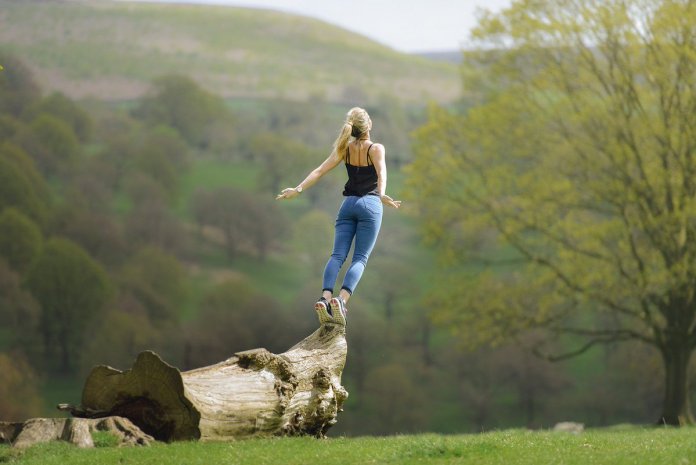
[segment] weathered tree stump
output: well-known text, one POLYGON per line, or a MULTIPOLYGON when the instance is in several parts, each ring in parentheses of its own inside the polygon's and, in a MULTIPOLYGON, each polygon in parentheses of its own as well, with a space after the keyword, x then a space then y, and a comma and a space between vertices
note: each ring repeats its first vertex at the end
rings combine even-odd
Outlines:
POLYGON ((61 440, 69 442, 83 448, 94 447, 92 433, 97 431, 110 433, 120 445, 147 445, 155 439, 144 433, 128 419, 119 417, 107 417, 96 419, 70 418, 37 418, 28 420, 24 422, 0 422, 0 443, 7 443, 17 448, 25 448, 35 444, 61 440))
POLYGON ((322 437, 335 421, 348 392, 340 384, 347 353, 345 326, 324 323, 319 329, 284 353, 276 355, 263 348, 241 352, 218 364, 183 372, 163 362, 157 354, 148 351, 140 353, 132 368, 125 372, 106 366, 95 367, 87 378, 83 391, 81 407, 64 406, 73 416, 92 418, 115 415, 127 418, 145 432, 162 441, 201 439, 206 440, 220 440, 261 435, 311 435, 322 437))

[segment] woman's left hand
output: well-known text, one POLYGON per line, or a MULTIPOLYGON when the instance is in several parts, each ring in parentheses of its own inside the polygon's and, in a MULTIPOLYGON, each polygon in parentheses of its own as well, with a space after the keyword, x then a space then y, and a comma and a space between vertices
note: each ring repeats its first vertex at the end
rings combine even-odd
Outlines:
POLYGON ((281 191, 281 192, 276 198, 276 200, 287 199, 291 199, 299 195, 299 192, 294 188, 286 188, 281 191))
POLYGON ((384 204, 397 209, 401 206, 401 201, 392 199, 391 197, 385 194, 380 197, 383 204, 384 204))

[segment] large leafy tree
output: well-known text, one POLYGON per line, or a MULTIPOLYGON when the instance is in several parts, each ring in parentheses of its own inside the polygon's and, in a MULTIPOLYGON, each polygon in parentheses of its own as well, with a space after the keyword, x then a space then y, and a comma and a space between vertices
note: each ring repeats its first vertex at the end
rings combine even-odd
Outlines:
POLYGON ((121 275, 121 287, 124 291, 133 295, 144 307, 151 321, 160 325, 177 321, 188 297, 188 290, 185 270, 177 259, 156 247, 143 247, 124 266, 121 275))
POLYGON ((110 295, 111 287, 107 274, 99 264, 95 261, 78 245, 68 240, 60 238, 52 238, 46 242, 40 254, 29 269, 26 281, 28 289, 41 305, 41 312, 39 325, 44 341, 47 361, 53 369, 67 374, 76 368, 75 362, 84 343, 85 331, 91 321, 100 315, 110 295))
POLYGON ((559 357, 580 353, 596 344, 637 339, 659 350, 664 364, 664 400, 659 421, 674 425, 694 422, 689 405, 688 364, 696 344, 696 19, 696 2, 684 0, 520 0, 499 14, 484 16, 476 33, 486 50, 469 55, 464 74, 469 100, 460 114, 433 108, 428 124, 417 133, 417 156, 410 175, 411 190, 417 194, 427 232, 442 251, 444 271, 435 318, 454 327, 472 344, 500 342, 531 327, 546 328, 548 336, 539 352, 566 349, 559 357), (571 335, 553 344, 557 335, 571 335))
POLYGON ((0 51, 0 65, 4 66, 0 73, 0 113, 19 117, 26 108, 41 98, 41 90, 35 82, 31 72, 24 63, 14 56, 3 51, 0 51))
POLYGON ((40 229, 31 219, 27 217, 18 210, 14 208, 7 208, 0 212, 0 257, 5 258, 13 269, 21 273, 27 270, 38 253, 43 239, 40 229))
POLYGON ((164 124, 175 128, 190 145, 203 149, 207 148, 211 142, 212 131, 219 125, 230 125, 230 115, 226 108, 222 99, 206 91, 197 85, 195 81, 180 75, 169 75, 157 79, 153 84, 153 89, 150 95, 142 99, 139 105, 133 112, 135 116, 149 123, 156 125, 164 124))

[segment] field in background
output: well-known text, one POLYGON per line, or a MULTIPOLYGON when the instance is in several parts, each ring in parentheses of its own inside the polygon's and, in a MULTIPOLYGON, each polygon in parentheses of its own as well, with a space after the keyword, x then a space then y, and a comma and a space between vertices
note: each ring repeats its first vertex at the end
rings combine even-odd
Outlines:
POLYGON ((153 78, 169 73, 185 74, 193 77, 204 87, 224 97, 254 97, 304 100, 311 96, 319 96, 330 101, 343 101, 372 99, 385 95, 395 96, 406 102, 451 101, 459 95, 460 81, 456 65, 401 53, 356 34, 318 20, 274 11, 218 6, 152 4, 108 1, 30 1, 0 0, 0 43, 4 49, 20 57, 31 66, 41 86, 48 91, 59 90, 74 98, 93 97, 102 100, 136 99, 145 92, 153 78))

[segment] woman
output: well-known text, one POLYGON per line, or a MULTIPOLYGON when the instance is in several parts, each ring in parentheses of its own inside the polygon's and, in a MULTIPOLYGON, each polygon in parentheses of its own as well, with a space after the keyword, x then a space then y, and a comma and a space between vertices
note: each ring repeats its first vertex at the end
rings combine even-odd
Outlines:
POLYGON ((324 175, 343 162, 347 168, 348 179, 343 192, 345 198, 339 210, 335 224, 335 235, 333 251, 324 269, 322 296, 315 305, 321 323, 331 322, 345 325, 346 305, 360 280, 370 254, 375 244, 381 224, 383 204, 398 209, 401 203, 386 195, 387 171, 385 160, 385 150, 383 145, 370 141, 370 133, 372 123, 368 114, 364 109, 355 107, 348 112, 342 128, 333 145, 333 151, 325 161, 315 169, 296 188, 286 188, 275 198, 280 199, 292 199, 314 184, 324 175), (346 274, 338 295, 334 296, 334 287, 339 271, 347 256, 354 238, 355 248, 351 264, 346 274))

